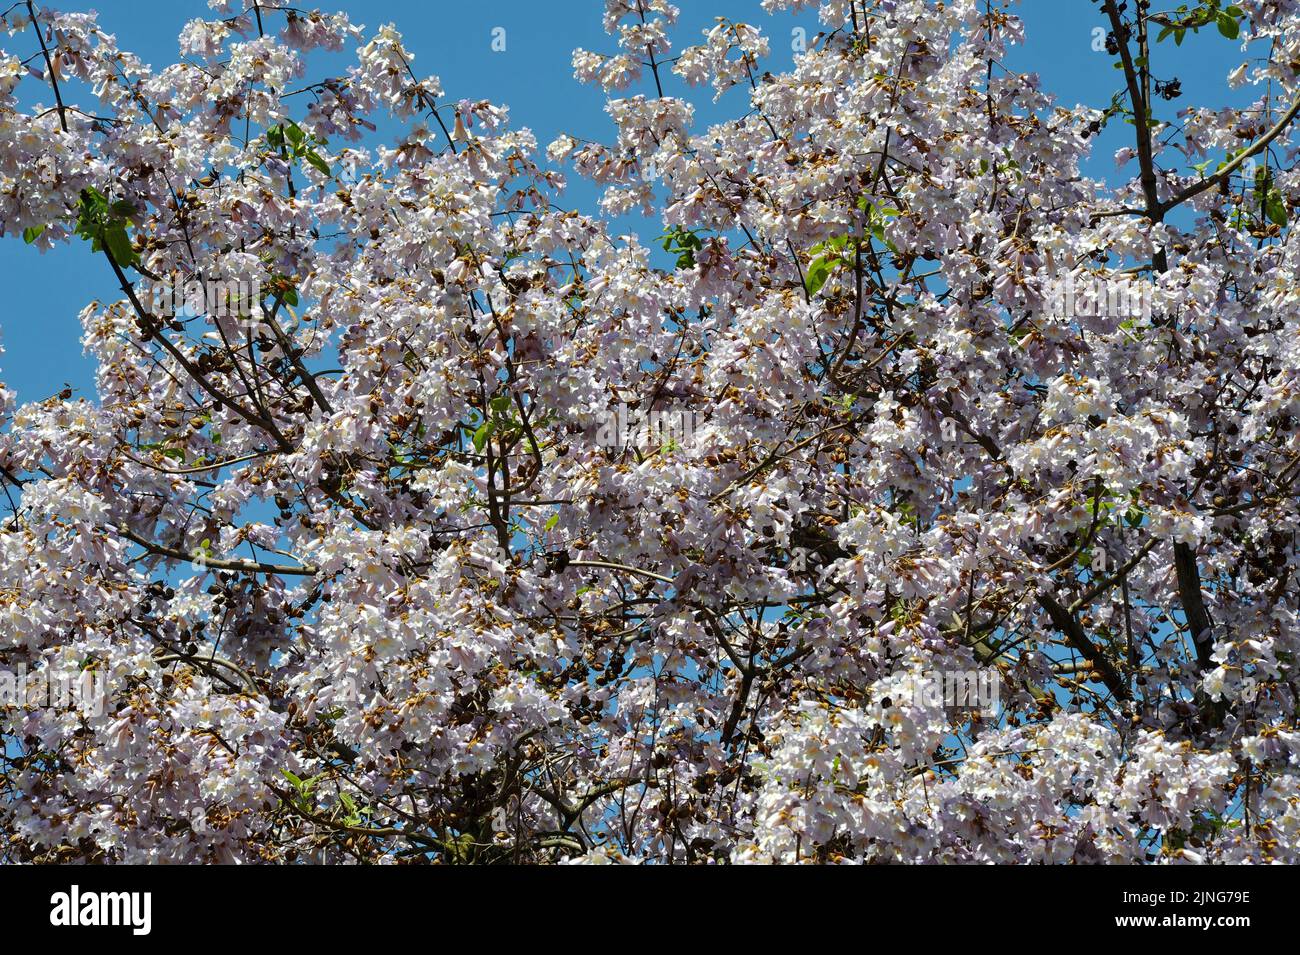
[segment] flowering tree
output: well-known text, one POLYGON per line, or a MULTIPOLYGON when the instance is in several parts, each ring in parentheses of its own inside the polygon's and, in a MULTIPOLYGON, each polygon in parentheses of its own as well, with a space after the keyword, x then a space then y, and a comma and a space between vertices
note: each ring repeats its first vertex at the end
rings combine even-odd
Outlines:
MULTIPOLYGON (((576 75, 610 92, 611 144, 562 137, 545 151, 489 102, 446 102, 437 79, 420 77, 392 26, 367 37, 343 16, 213 0, 216 19, 188 23, 178 64, 150 71, 93 17, 20 2, 4 13, 8 52, 0 53, 0 229, 39 248, 74 242, 122 291, 80 314, 99 396, 4 404, 0 460, 11 512, 0 529, 0 665, 57 680, 99 674, 108 694, 96 708, 3 702, 2 855, 13 861, 993 861, 997 862, 1296 861, 1300 853, 1300 733, 1296 730, 1300 375, 1293 120, 1300 109, 1300 2, 1207 0, 1166 12, 1143 0, 1098 5, 1120 89, 1107 109, 1065 108, 1001 62, 1021 23, 993 0, 823 0, 818 35, 785 74, 765 70, 769 42, 756 27, 721 20, 697 46, 675 46, 668 0, 604 0, 610 51, 574 53, 576 75), (1250 109, 1182 108, 1166 67, 1186 33, 1205 29, 1242 45, 1245 64, 1229 78, 1258 92, 1250 109), (1115 188, 1079 172, 1095 135, 1110 125, 1128 131, 1124 183, 1115 188), (697 131, 690 102, 664 94, 678 79, 747 101, 735 120, 697 131), (660 217, 669 258, 606 223, 636 211, 660 217), (570 211, 560 201, 567 168, 605 187, 599 210, 570 211), (346 75, 312 78, 310 53, 356 48, 346 75), (627 436, 618 424, 669 411, 689 429, 627 436), (979 706, 936 689, 948 674, 979 674, 979 706), (178 308, 177 283, 198 283, 205 294, 178 308), (393 146, 376 145, 379 122, 401 126, 393 146)), ((763 0, 767 10, 817 7, 811 0, 763 0)))

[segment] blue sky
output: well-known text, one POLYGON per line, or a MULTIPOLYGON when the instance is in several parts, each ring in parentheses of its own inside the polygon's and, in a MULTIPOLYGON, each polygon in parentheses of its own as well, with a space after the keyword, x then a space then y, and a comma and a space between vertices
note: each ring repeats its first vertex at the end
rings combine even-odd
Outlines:
MULTIPOLYGON (((613 43, 602 31, 600 0, 495 0, 471 4, 434 0, 318 0, 324 9, 342 10, 371 30, 391 21, 402 31, 418 75, 438 74, 450 98, 483 98, 510 107, 512 125, 532 128, 543 146, 562 131, 590 139, 610 140, 613 128, 603 112, 604 96, 598 89, 578 84, 571 76, 570 55, 575 46, 607 52, 613 43), (493 29, 505 28, 506 51, 492 50, 493 29)), ((111 274, 83 243, 40 252, 11 236, 0 239, 0 272, 8 292, 0 309, 0 379, 17 391, 19 402, 40 400, 71 384, 78 394, 93 396, 93 369, 81 352, 77 314, 92 298, 116 299, 111 274)), ((1106 53, 1093 51, 1093 29, 1103 22, 1098 6, 1090 0, 1022 0, 1016 11, 1026 22, 1027 43, 1008 58, 1011 68, 1040 73, 1043 88, 1054 93, 1062 104, 1104 106, 1123 80, 1106 53)), ((98 9, 102 27, 117 35, 119 44, 158 68, 176 59, 178 31, 189 18, 210 15, 203 0, 57 0, 61 9, 98 9)), ((1188 39, 1179 50, 1162 43, 1154 60, 1157 75, 1181 79, 1185 95, 1164 112, 1191 103, 1219 106, 1242 101, 1225 93, 1222 77, 1242 60, 1236 45, 1210 29, 1188 39)), ((813 12, 769 18, 754 0, 676 0, 683 11, 677 41, 692 42, 718 15, 757 24, 772 37, 771 70, 785 70, 791 64, 791 30, 802 25, 810 38, 819 31, 813 12)), ((1116 124, 1103 138, 1086 172, 1114 179, 1113 149, 1127 144, 1128 125, 1116 124)), ((710 90, 695 90, 698 125, 744 111, 736 92, 713 108, 710 90)), ((33 35, 0 36, 0 48, 27 57, 33 35)), ((591 209, 595 193, 572 179, 568 204, 591 209)), ((627 224, 647 241, 659 230, 651 224, 627 224)))

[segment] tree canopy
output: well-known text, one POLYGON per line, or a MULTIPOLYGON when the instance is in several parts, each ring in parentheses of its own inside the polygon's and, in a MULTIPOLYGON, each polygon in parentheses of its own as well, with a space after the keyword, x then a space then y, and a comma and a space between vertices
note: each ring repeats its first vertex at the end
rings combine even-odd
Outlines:
POLYGON ((721 20, 702 37, 678 37, 668 0, 603 0, 608 50, 574 52, 576 78, 608 91, 609 141, 563 137, 542 147, 492 102, 447 99, 437 78, 418 74, 395 26, 364 34, 343 15, 216 0, 183 30, 177 62, 151 70, 93 16, 20 1, 0 21, 0 231, 39 249, 74 243, 121 288, 116 301, 88 302, 80 317, 98 394, 25 403, 0 393, 0 463, 9 507, 0 526, 0 669, 54 683, 103 686, 94 707, 0 698, 0 859, 44 862, 1296 862, 1300 844, 1297 710, 1300 345, 1294 118, 1300 109, 1300 2, 1103 3, 1102 109, 1061 103, 1004 59, 1023 26, 1002 0, 762 0, 766 10, 816 9, 822 28, 787 71, 773 71, 761 26, 721 20), (1183 38, 1204 30, 1240 47, 1249 108, 1185 103, 1183 38), (1128 130, 1117 184, 1081 172, 1099 133, 1128 130), (680 82, 743 104, 729 120, 699 129, 680 82), (646 244, 610 225, 629 211, 652 216, 664 235, 646 244), (565 204, 566 175, 601 186, 592 209, 565 204), (318 52, 349 53, 346 71, 321 74, 318 52))

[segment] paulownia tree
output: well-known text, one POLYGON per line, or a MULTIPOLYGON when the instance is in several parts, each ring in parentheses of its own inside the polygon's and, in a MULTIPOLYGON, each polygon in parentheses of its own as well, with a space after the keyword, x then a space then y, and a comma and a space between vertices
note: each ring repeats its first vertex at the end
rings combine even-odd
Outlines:
POLYGON ((177 64, 151 71, 93 17, 20 1, 2 15, 9 37, 0 60, 0 229, 40 249, 70 242, 121 291, 80 314, 98 393, 18 405, 5 391, 0 456, 10 512, 0 527, 0 666, 56 677, 105 676, 103 712, 5 701, 0 854, 14 861, 998 861, 1297 861, 1300 825, 1296 697, 1300 343, 1292 217, 1300 61, 1300 5, 1292 0, 1099 3, 1101 106, 1064 107, 1003 61, 1022 24, 996 0, 763 0, 768 11, 816 7, 823 28, 787 73, 767 70, 768 42, 756 27, 721 20, 697 46, 676 47, 667 0, 604 0, 610 51, 574 54, 577 77, 605 87, 616 132, 607 145, 562 137, 544 152, 489 102, 451 101, 415 68, 393 26, 365 36, 342 15, 214 0, 215 18, 186 25, 177 64), (1174 72, 1185 36, 1218 32, 1244 54, 1229 83, 1255 90, 1248 109, 1183 106, 1174 72), (971 711, 926 691, 934 673, 994 673, 998 705, 971 711), (637 419, 669 408, 691 420, 689 435, 600 441, 613 413, 637 419), (167 306, 178 281, 257 290, 232 308, 167 306), (1118 186, 1080 172, 1098 133, 1127 135, 1118 186), (732 121, 697 130, 682 80, 743 104, 732 121), (628 211, 656 217, 668 255, 607 226, 628 211), (565 169, 603 185, 600 207, 576 212, 562 201, 565 169), (313 50, 356 49, 346 74, 317 79, 306 68, 313 50))

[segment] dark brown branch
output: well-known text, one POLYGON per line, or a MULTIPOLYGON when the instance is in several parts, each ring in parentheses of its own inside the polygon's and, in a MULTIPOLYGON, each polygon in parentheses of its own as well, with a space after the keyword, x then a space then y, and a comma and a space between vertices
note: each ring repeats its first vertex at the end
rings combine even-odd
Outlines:
POLYGON ((26 6, 32 21, 43 54, 56 102, 62 132, 68 132, 68 127, 66 119, 66 108, 63 101, 54 65, 43 36, 40 24, 31 0, 27 1, 26 6))
POLYGON ((1038 596, 1039 603, 1047 612, 1053 626, 1063 634, 1071 647, 1087 659, 1110 691, 1119 699, 1129 699, 1129 690, 1126 682, 1100 649, 1090 641, 1073 614, 1050 595, 1041 592, 1038 596))
POLYGON ((204 567, 212 569, 251 573, 266 573, 287 576, 298 576, 315 577, 319 570, 309 565, 281 565, 255 561, 249 561, 210 559, 196 553, 187 553, 178 549, 164 546, 137 535, 123 528, 112 528, 115 533, 143 547, 151 554, 168 557, 173 559, 201 563, 204 567))

